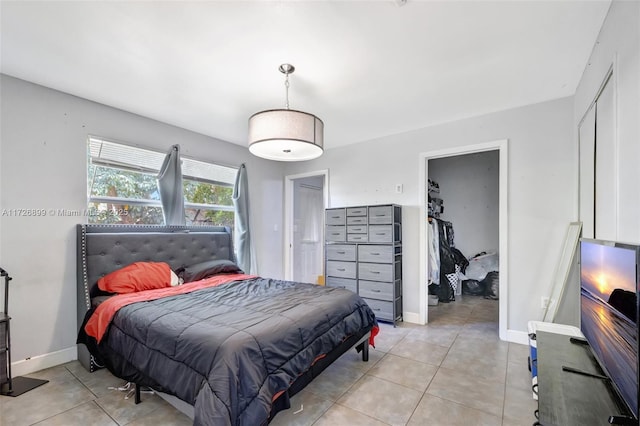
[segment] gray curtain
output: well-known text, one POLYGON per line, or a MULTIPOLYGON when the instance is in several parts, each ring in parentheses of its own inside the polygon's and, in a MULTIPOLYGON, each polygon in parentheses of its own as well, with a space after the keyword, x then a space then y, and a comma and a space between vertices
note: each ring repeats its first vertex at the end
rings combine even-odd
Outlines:
POLYGON ((233 193, 233 201, 235 212, 235 227, 234 231, 235 237, 235 243, 238 265, 247 274, 256 272, 253 267, 250 232, 249 225, 249 203, 247 173, 245 164, 242 164, 237 173, 233 193))
POLYGON ((180 146, 176 144, 172 146, 165 158, 157 178, 158 180, 158 187, 163 210, 163 214, 166 225, 185 225, 184 201, 180 154, 180 146))

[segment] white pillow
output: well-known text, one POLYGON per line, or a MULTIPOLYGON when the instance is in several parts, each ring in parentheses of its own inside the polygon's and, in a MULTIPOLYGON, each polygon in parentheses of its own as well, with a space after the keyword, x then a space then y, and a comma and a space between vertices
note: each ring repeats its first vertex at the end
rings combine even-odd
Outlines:
POLYGON ((182 284, 183 282, 183 280, 177 276, 177 274, 172 270, 170 271, 171 275, 171 286, 177 286, 182 284))

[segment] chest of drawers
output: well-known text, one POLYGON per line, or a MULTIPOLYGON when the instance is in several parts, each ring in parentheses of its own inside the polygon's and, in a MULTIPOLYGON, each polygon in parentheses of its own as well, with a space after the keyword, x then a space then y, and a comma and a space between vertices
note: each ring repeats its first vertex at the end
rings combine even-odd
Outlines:
POLYGON ((345 288, 359 294, 373 310, 379 320, 395 323, 402 320, 402 214, 400 206, 392 204, 382 205, 361 206, 327 209, 325 213, 325 282, 327 286, 345 288))

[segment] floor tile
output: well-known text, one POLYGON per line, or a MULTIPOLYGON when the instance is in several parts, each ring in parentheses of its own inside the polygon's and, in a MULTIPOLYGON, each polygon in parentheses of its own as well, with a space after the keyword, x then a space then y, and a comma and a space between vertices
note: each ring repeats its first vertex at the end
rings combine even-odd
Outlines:
POLYGON ((382 352, 387 352, 396 344, 400 341, 411 331, 412 327, 413 326, 402 324, 394 328, 391 324, 379 323, 380 330, 379 334, 375 338, 375 350, 382 352))
POLYGON ((118 424, 105 413, 94 401, 90 401, 73 408, 62 413, 49 418, 34 424, 37 426, 58 426, 81 425, 90 424, 93 426, 117 426, 118 424))
POLYGON ((385 356, 385 353, 369 347, 369 360, 365 362, 362 359, 362 353, 359 353, 355 350, 348 351, 335 361, 334 361, 333 365, 339 366, 357 371, 364 374, 365 373, 372 368, 385 356))
POLYGON ((507 364, 506 385, 509 387, 516 388, 531 392, 532 382, 532 376, 526 365, 518 363, 514 363, 508 362, 507 364))
POLYGON ((317 395, 305 390, 303 390, 291 398, 291 408, 282 411, 277 414, 271 422, 269 426, 308 426, 313 424, 334 404, 331 400, 324 399, 317 395))
POLYGON ((424 392, 435 374, 437 370, 436 366, 396 356, 392 354, 387 354, 379 363, 368 372, 369 375, 383 379, 422 392, 424 392))
POLYGON ((448 348, 434 344, 418 340, 404 338, 391 349, 390 353, 395 355, 438 366, 442 362, 448 351, 448 348))
POLYGON ((139 416, 130 422, 126 423, 126 426, 193 426, 193 420, 175 408, 168 406, 165 409, 159 410, 144 416, 139 416))
POLYGON ((368 416, 367 415, 338 404, 334 404, 318 421, 313 424, 313 426, 339 426, 343 425, 354 426, 388 426, 388 424, 368 416))
POLYGON ((76 361, 65 364, 65 368, 72 374, 95 395, 99 397, 109 394, 113 392, 111 388, 123 386, 126 382, 125 381, 114 376, 106 369, 102 369, 92 372, 87 371, 78 361, 76 361))
POLYGON ((332 401, 336 401, 352 386, 356 383, 359 378, 363 376, 362 372, 348 368, 339 365, 333 364, 326 369, 308 385, 305 389, 321 397, 332 401))
POLYGON ((174 415, 177 411, 174 407, 155 394, 149 394, 143 393, 141 403, 135 404, 133 395, 129 399, 125 399, 125 393, 116 391, 101 397, 96 400, 97 404, 111 417, 121 425, 128 424, 135 421, 141 421, 144 417, 151 416, 169 416, 174 415))
POLYGON ((530 346, 516 343, 509 342, 508 347, 509 345, 508 358, 509 363, 520 363, 528 366, 528 359, 530 355, 530 346))
POLYGON ((375 418, 383 422, 393 425, 404 425, 409 419, 420 400, 422 393, 394 383, 371 376, 367 375, 357 382, 338 402, 341 405, 348 407, 375 418))
POLYGON ((474 339, 468 339, 458 338, 454 343, 441 364, 442 367, 467 373, 467 374, 478 377, 483 380, 487 379, 505 383, 506 378, 507 360, 507 347, 505 346, 502 350, 493 344, 487 344, 479 342, 474 339))
POLYGON ((48 379, 49 382, 17 397, 8 397, 0 396, 3 400, 2 411, 3 422, 11 426, 30 425, 57 415, 94 399, 94 395, 63 367, 59 366, 29 375, 29 377, 48 379))
POLYGON ((485 412, 500 417, 502 416, 504 397, 504 392, 505 384, 498 381, 488 380, 478 380, 478 376, 474 376, 462 371, 447 369, 441 367, 438 371, 427 389, 427 393, 450 401, 459 403, 485 412))
POLYGON ((453 325, 445 324, 447 325, 430 324, 430 326, 412 330, 408 333, 405 339, 410 340, 421 340, 425 342, 435 344, 440 346, 449 347, 453 344, 459 332, 463 327, 459 325, 453 325))
POLYGON ((538 407, 537 402, 532 398, 532 394, 530 390, 523 390, 523 389, 507 387, 505 395, 503 418, 503 425, 528 425, 533 424, 536 420, 534 412, 538 407))
POLYGON ((500 426, 502 421, 500 416, 493 415, 461 404, 449 401, 427 394, 426 393, 407 424, 411 426, 437 425, 458 426, 500 426))

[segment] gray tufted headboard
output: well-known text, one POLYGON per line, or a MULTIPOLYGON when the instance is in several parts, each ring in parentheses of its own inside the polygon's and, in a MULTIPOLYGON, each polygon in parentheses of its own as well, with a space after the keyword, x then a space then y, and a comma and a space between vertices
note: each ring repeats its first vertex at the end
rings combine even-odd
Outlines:
MULTIPOLYGON (((77 225, 77 289, 78 329, 82 324, 86 313, 91 307, 91 298, 103 293, 97 287, 98 278, 137 261, 146 261, 167 262, 174 271, 180 267, 215 259, 227 259, 235 261, 232 236, 229 228, 210 226, 170 226, 148 225, 77 225)), ((84 345, 78 345, 78 359, 90 371, 94 371, 97 366, 84 345)))

